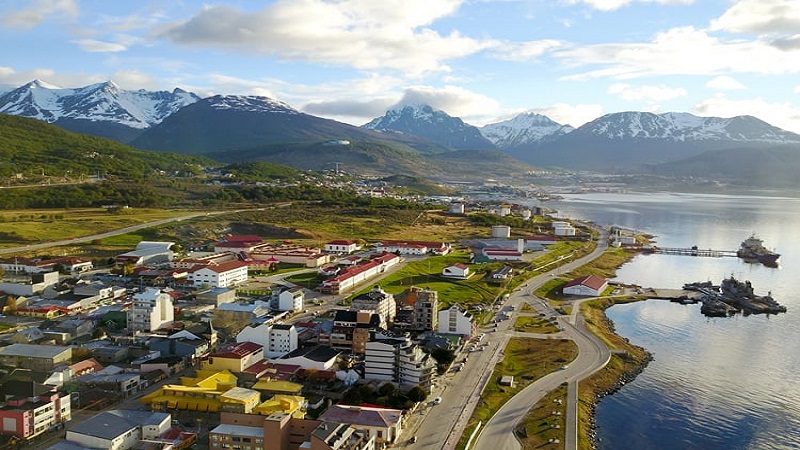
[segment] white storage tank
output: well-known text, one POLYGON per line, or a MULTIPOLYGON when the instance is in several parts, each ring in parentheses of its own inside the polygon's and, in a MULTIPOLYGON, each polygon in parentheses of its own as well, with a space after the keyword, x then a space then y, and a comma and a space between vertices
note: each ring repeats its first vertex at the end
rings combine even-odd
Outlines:
POLYGON ((510 238, 510 233, 511 227, 506 225, 495 225, 491 227, 491 237, 496 238, 510 238))

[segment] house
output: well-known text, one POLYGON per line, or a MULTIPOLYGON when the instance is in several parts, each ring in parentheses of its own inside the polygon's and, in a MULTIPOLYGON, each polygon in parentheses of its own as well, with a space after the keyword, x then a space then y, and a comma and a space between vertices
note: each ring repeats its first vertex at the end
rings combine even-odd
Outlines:
POLYGON ((490 248, 489 247, 481 249, 481 254, 487 259, 491 261, 521 261, 523 258, 523 253, 519 250, 503 248, 490 248))
POLYGON ((456 263, 452 265, 444 268, 442 272, 442 276, 450 278, 461 279, 465 279, 469 278, 470 274, 469 268, 466 264, 460 263, 456 263))
POLYGON ((376 450, 375 438, 359 431, 347 424, 293 417, 290 413, 276 412, 268 415, 240 414, 222 412, 220 416, 220 424, 209 431, 209 450, 220 450, 236 447, 269 450, 288 450, 292 449, 315 450, 376 450))
POLYGON ((58 344, 63 345, 78 339, 91 337, 94 331, 95 326, 93 321, 87 318, 79 317, 72 317, 59 321, 46 322, 41 325, 42 330, 47 337, 51 338, 58 344))
POLYGON ((201 304, 208 304, 216 306, 219 306, 225 303, 230 303, 236 301, 236 293, 235 289, 218 287, 216 288, 210 289, 200 292, 195 295, 196 301, 201 304))
POLYGON ((168 356, 187 357, 191 360, 201 357, 209 351, 210 347, 209 342, 205 339, 188 332, 179 332, 166 337, 154 337, 147 340, 147 347, 151 350, 157 351, 163 356, 168 356))
POLYGON ((512 277, 513 271, 512 266, 504 266, 496 270, 491 273, 490 278, 494 280, 505 280, 512 277))
POLYGON ((189 282, 196 288, 207 287, 216 288, 234 286, 248 280, 248 267, 247 263, 240 261, 230 261, 224 263, 202 266, 190 270, 188 277, 189 282))
POLYGON ((34 344, 41 341, 47 339, 44 333, 39 327, 30 327, 19 330, 12 334, 8 340, 13 343, 28 344, 34 344))
POLYGON ((381 446, 387 446, 396 443, 402 432, 403 411, 395 409, 375 407, 340 405, 332 405, 318 418, 323 421, 347 424, 375 439, 377 444, 381 446))
POLYGON ((282 290, 277 296, 278 300, 278 311, 284 311, 299 312, 303 310, 303 306, 305 295, 302 286, 295 286, 291 288, 282 290))
POLYGON ((140 372, 126 372, 120 367, 110 365, 96 372, 84 374, 77 379, 81 386, 101 389, 107 392, 113 392, 123 397, 130 397, 137 393, 143 386, 141 380, 140 372))
POLYGON ((439 326, 437 332, 445 334, 455 334, 470 337, 474 335, 476 331, 476 326, 470 315, 463 310, 459 305, 454 305, 447 309, 438 312, 438 318, 439 326))
POLYGON ((137 293, 133 296, 131 305, 128 310, 127 317, 127 327, 129 331, 134 332, 141 331, 150 332, 158 329, 165 325, 172 323, 174 319, 174 309, 171 296, 163 292, 156 288, 146 288, 145 291, 137 293))
POLYGON ((136 448, 144 443, 143 441, 163 441, 164 445, 168 442, 161 437, 171 428, 172 417, 170 413, 117 409, 102 412, 74 425, 67 430, 66 441, 73 443, 85 448, 93 448, 115 450, 122 450, 136 448))
POLYGON ((264 350, 264 357, 272 359, 279 358, 297 349, 298 347, 298 335, 296 327, 290 324, 276 324, 272 325, 264 323, 260 324, 252 324, 244 328, 237 334, 236 339, 238 343, 249 342, 254 342, 263 346, 264 350))
POLYGON ((601 277, 591 275, 575 278, 564 285, 563 290, 563 295, 592 296, 599 296, 608 286, 607 280, 601 277))
POLYGON ((320 346, 307 347, 299 348, 276 361, 282 364, 297 365, 304 369, 312 369, 321 371, 334 369, 340 352, 330 347, 318 345, 320 346))
MULTIPOLYGON (((398 294, 397 298, 402 299, 402 303, 412 312, 405 321, 408 328, 419 330, 436 330, 438 326, 438 292, 433 290, 412 286, 401 294, 398 294)), ((398 311, 398 315, 404 310, 398 311)), ((397 316, 394 323, 397 324, 397 316)))
POLYGON ((353 241, 347 240, 336 240, 328 242, 324 246, 323 251, 328 253, 341 254, 349 254, 354 252, 358 250, 359 248, 358 244, 353 241))
POLYGON ((51 370, 58 365, 71 362, 72 355, 72 348, 67 346, 42 345, 24 344, 15 343, 11 345, 0 348, 0 365, 11 367, 18 367, 46 371, 51 370))
POLYGON ((378 328, 380 327, 381 319, 379 315, 371 311, 359 311, 335 310, 334 317, 329 332, 321 330, 318 337, 318 342, 323 345, 328 345, 334 348, 350 350, 353 354, 364 354, 364 346, 369 339, 369 330, 378 328))
POLYGON ((10 435, 27 440, 39 435, 55 427, 71 420, 71 397, 69 393, 54 390, 34 397, 13 397, 5 400, 4 406, 0 407, 0 434, 10 435))
POLYGON ((0 282, 0 291, 16 296, 30 296, 43 293, 46 289, 57 284, 59 280, 59 272, 41 272, 39 273, 31 273, 29 281, 19 282, 14 282, 4 281, 0 282))
POLYGON ((263 345, 252 342, 241 342, 229 349, 225 350, 220 350, 209 355, 202 363, 203 369, 210 370, 227 370, 233 372, 241 372, 264 359, 263 349, 263 345))

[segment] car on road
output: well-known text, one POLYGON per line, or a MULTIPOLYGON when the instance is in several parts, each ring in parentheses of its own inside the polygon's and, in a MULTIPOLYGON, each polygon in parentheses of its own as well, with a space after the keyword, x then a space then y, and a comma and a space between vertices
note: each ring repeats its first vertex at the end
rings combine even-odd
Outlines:
POLYGON ((442 402, 442 398, 440 397, 435 397, 433 401, 433 404, 436 405, 440 404, 442 402))

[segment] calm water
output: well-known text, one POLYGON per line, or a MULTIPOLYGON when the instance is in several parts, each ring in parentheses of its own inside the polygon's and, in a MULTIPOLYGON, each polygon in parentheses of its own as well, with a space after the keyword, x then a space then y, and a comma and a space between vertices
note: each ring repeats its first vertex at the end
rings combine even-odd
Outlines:
POLYGON ((617 280, 658 288, 680 288, 685 282, 710 280, 718 283, 727 275, 752 281, 756 294, 771 294, 788 309, 788 313, 774 316, 737 316, 730 318, 704 318, 696 305, 683 306, 658 299, 610 308, 607 312, 620 334, 653 352, 655 359, 640 376, 617 393, 602 400, 596 411, 601 450, 661 449, 800 449, 800 282, 800 200, 788 197, 663 194, 642 194, 600 194, 576 195, 545 205, 558 210, 560 216, 591 220, 601 225, 616 224, 656 235, 656 244, 667 247, 688 247, 695 245, 702 249, 735 250, 753 231, 781 255, 781 268, 773 269, 732 258, 702 258, 683 256, 641 255, 619 270, 617 280))

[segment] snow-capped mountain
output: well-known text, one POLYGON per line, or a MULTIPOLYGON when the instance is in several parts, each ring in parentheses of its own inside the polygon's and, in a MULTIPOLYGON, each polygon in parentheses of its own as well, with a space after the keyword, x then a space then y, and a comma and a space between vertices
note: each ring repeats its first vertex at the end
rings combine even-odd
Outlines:
POLYGON ((800 135, 780 129, 752 116, 739 116, 731 118, 700 117, 687 113, 670 113, 656 114, 645 112, 623 112, 608 114, 581 126, 571 132, 537 145, 527 145, 508 150, 510 154, 525 162, 547 166, 557 166, 574 169, 604 170, 635 167, 644 164, 658 164, 697 156, 706 151, 739 148, 760 148, 800 144, 800 135))
POLYGON ((58 125, 72 131, 85 132, 125 140, 119 133, 130 136, 161 122, 165 118, 179 109, 201 99, 195 94, 178 89, 171 91, 151 91, 141 90, 133 91, 123 90, 112 81, 76 88, 62 88, 36 80, 0 95, 0 113, 34 118, 58 125), (114 124, 106 134, 101 131, 92 133, 93 130, 103 130, 102 124, 114 124))
POLYGON ((482 135, 498 147, 502 149, 512 148, 530 144, 537 144, 547 140, 559 137, 574 130, 570 125, 562 125, 543 115, 531 112, 527 112, 518 115, 511 119, 486 125, 479 129, 482 135))
POLYGON ((433 109, 430 105, 408 105, 388 110, 383 116, 374 119, 361 127, 384 132, 402 133, 422 137, 448 148, 460 150, 478 150, 495 149, 494 145, 482 135, 477 127, 464 123, 462 119, 453 117, 442 111, 433 109))
POLYGON ((752 116, 738 116, 731 118, 701 117, 686 113, 671 113, 656 114, 645 112, 623 112, 605 115, 578 128, 579 133, 588 133, 603 138, 615 140, 633 139, 642 140, 665 140, 675 142, 706 141, 754 142, 779 144, 800 143, 800 135, 780 129, 752 116))
POLYGON ((271 98, 262 96, 215 95, 204 100, 209 108, 220 110, 236 110, 244 112, 265 113, 298 114, 302 114, 287 104, 271 98))

